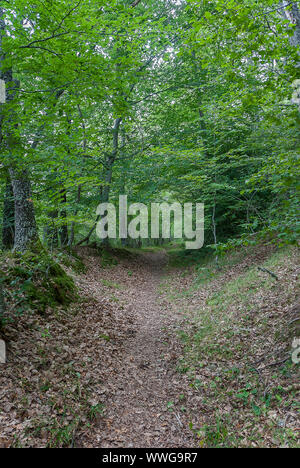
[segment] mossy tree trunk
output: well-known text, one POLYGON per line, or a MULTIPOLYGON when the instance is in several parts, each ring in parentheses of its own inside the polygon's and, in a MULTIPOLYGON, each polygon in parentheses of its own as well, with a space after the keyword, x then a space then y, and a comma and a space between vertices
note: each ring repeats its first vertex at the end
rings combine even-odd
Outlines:
MULTIPOLYGON (((15 225, 14 250, 22 252, 35 247, 39 244, 34 208, 31 196, 31 187, 30 182, 26 168, 18 169, 13 161, 9 171, 9 173, 13 190, 15 214, 15 225)), ((6 98, 7 102, 11 102, 16 99, 20 85, 18 81, 13 79, 13 70, 10 68, 3 71, 3 63, 5 56, 2 46, 2 39, 5 34, 6 24, 4 18, 4 10, 0 6, 0 76, 4 81, 6 85, 6 98)), ((8 126, 8 130, 4 136, 2 130, 3 116, 0 114, 1 130, 1 145, 9 149, 16 162, 18 158, 15 154, 16 148, 20 149, 21 145, 16 130, 18 127, 18 117, 16 111, 11 111, 7 118, 8 126)))
POLYGON ((14 251, 23 252, 27 250, 35 250, 35 248, 39 243, 38 233, 35 216, 34 207, 32 199, 30 181, 26 170, 21 171, 11 168, 10 171, 10 175, 12 183, 14 195, 15 211, 15 234, 14 251))
POLYGON ((14 199, 13 188, 10 179, 8 175, 6 182, 6 187, 4 200, 3 213, 2 243, 4 249, 12 249, 14 244, 15 228, 15 216, 14 199))

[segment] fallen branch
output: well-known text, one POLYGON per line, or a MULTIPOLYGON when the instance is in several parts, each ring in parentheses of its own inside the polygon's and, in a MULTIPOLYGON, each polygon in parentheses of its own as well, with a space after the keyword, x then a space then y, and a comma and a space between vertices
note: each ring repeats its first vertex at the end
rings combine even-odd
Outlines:
POLYGON ((260 371, 265 369, 269 367, 275 367, 282 364, 286 363, 290 358, 290 356, 287 356, 287 357, 279 361, 273 363, 267 364, 262 368, 259 369, 260 371))
POLYGON ((279 281, 279 279, 277 275, 271 271, 267 269, 262 267, 258 267, 258 271, 259 270, 263 272, 267 273, 278 281, 279 281))
POLYGON ((300 317, 298 317, 293 320, 289 322, 289 325, 292 325, 297 322, 300 322, 300 317))

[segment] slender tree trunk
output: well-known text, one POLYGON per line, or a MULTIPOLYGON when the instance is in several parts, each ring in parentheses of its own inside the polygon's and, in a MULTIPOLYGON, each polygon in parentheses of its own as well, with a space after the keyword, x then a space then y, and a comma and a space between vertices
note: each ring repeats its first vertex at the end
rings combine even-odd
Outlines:
MULTIPOLYGON (((127 168, 127 164, 128 163, 124 162, 122 170, 121 180, 120 195, 126 195, 126 180, 127 168)), ((122 147, 125 148, 126 142, 126 133, 125 128, 123 125, 122 132, 122 147)), ((128 239, 124 238, 122 238, 121 241, 121 245, 126 248, 128 239)))
POLYGON ((58 247, 59 240, 58 235, 58 230, 55 221, 58 217, 58 211, 57 210, 49 212, 49 221, 44 230, 44 242, 49 247, 52 253, 53 249, 58 247))
MULTIPOLYGON (((86 129, 85 122, 83 113, 79 104, 78 104, 77 108, 79 115, 81 119, 81 126, 83 133, 83 151, 85 155, 86 153, 87 144, 86 129)), ((73 245, 75 237, 75 231, 76 223, 74 220, 71 224, 69 241, 68 244, 69 248, 71 249, 73 245)), ((76 203, 77 205, 75 209, 75 217, 77 216, 79 209, 79 204, 81 199, 82 185, 79 185, 77 189, 76 203)))
MULTIPOLYGON (((203 96, 204 92, 200 86, 196 89, 198 104, 198 111, 200 124, 201 138, 206 146, 208 134, 207 133, 207 129, 202 108, 203 102, 202 104, 203 96)), ((196 58, 196 53, 193 51, 192 53, 193 63, 196 80, 200 83, 205 82, 206 78, 206 73, 202 68, 201 64, 201 60, 196 58)))
MULTIPOLYGON (((109 157, 106 163, 106 167, 105 184, 102 191, 102 198, 101 203, 109 203, 109 198, 112 179, 113 168, 116 158, 118 154, 119 146, 119 136, 120 126, 123 118, 117 118, 115 121, 113 131, 113 151, 109 157)), ((95 230, 98 222, 101 217, 97 215, 96 222, 89 232, 88 235, 77 244, 78 246, 84 243, 89 242, 91 236, 95 230)), ((107 238, 106 241, 107 243, 107 238)))
MULTIPOLYGON (((118 154, 119 146, 119 138, 120 126, 123 118, 117 118, 115 121, 113 131, 113 151, 107 161, 107 170, 105 180, 105 184, 103 192, 103 203, 107 203, 109 202, 111 186, 113 170, 114 165, 116 158, 118 154)), ((103 244, 108 246, 109 242, 109 238, 103 239, 103 244)))
POLYGON ((119 147, 119 135, 120 127, 122 120, 122 118, 117 118, 115 121, 113 131, 113 151, 111 155, 109 157, 107 161, 107 167, 105 181, 105 186, 103 190, 103 203, 107 203, 109 201, 109 197, 112 179, 113 167, 118 153, 119 147))
MULTIPOLYGON (((76 224, 74 220, 71 225, 69 241, 68 246, 71 248, 74 242, 75 234, 75 228, 76 224)), ((81 193, 82 187, 83 186, 79 185, 77 190, 77 194, 76 203, 79 204, 81 199, 81 193)), ((78 206, 75 211, 75 216, 77 216, 78 212, 78 206)))
POLYGON ((2 240, 3 248, 8 250, 13 248, 14 243, 15 231, 15 214, 14 201, 13 188, 9 176, 7 176, 6 185, 5 196, 4 198, 3 217, 2 240))
MULTIPOLYGON (((63 224, 60 228, 59 230, 59 234, 61 243, 61 247, 63 247, 63 248, 67 246, 69 241, 68 226, 67 224, 63 224)), ((67 198, 66 191, 64 188, 61 192, 61 201, 62 205, 67 203, 67 198)), ((60 215, 62 219, 66 219, 67 217, 67 213, 65 209, 63 209, 60 213, 60 215)))

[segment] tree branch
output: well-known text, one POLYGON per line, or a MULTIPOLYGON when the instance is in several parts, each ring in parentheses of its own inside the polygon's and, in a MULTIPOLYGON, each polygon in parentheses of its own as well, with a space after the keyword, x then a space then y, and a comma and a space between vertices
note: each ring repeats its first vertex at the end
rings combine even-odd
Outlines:
POLYGON ((135 0, 131 5, 132 8, 136 7, 141 1, 142 0, 135 0))

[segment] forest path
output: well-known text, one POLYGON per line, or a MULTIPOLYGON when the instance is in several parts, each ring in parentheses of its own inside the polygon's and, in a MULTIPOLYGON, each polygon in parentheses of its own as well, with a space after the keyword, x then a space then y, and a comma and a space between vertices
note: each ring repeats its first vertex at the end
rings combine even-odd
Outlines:
MULTIPOLYGON (((106 397, 104 418, 99 418, 95 426, 92 445, 103 448, 152 447, 156 448, 173 447, 195 447, 196 443, 189 428, 189 417, 185 409, 185 391, 188 387, 185 377, 176 371, 176 362, 180 353, 181 345, 174 332, 179 317, 166 300, 161 302, 159 292, 161 284, 164 279, 167 256, 162 250, 158 252, 144 252, 140 255, 130 279, 122 291, 115 291, 119 298, 125 298, 125 311, 131 315, 131 325, 127 333, 127 338, 122 344, 122 355, 113 362, 114 369, 106 374, 109 381, 109 393, 106 397)), ((114 275, 124 274, 115 266, 114 275)), ((89 435, 89 447, 91 444, 91 435, 89 435)))

